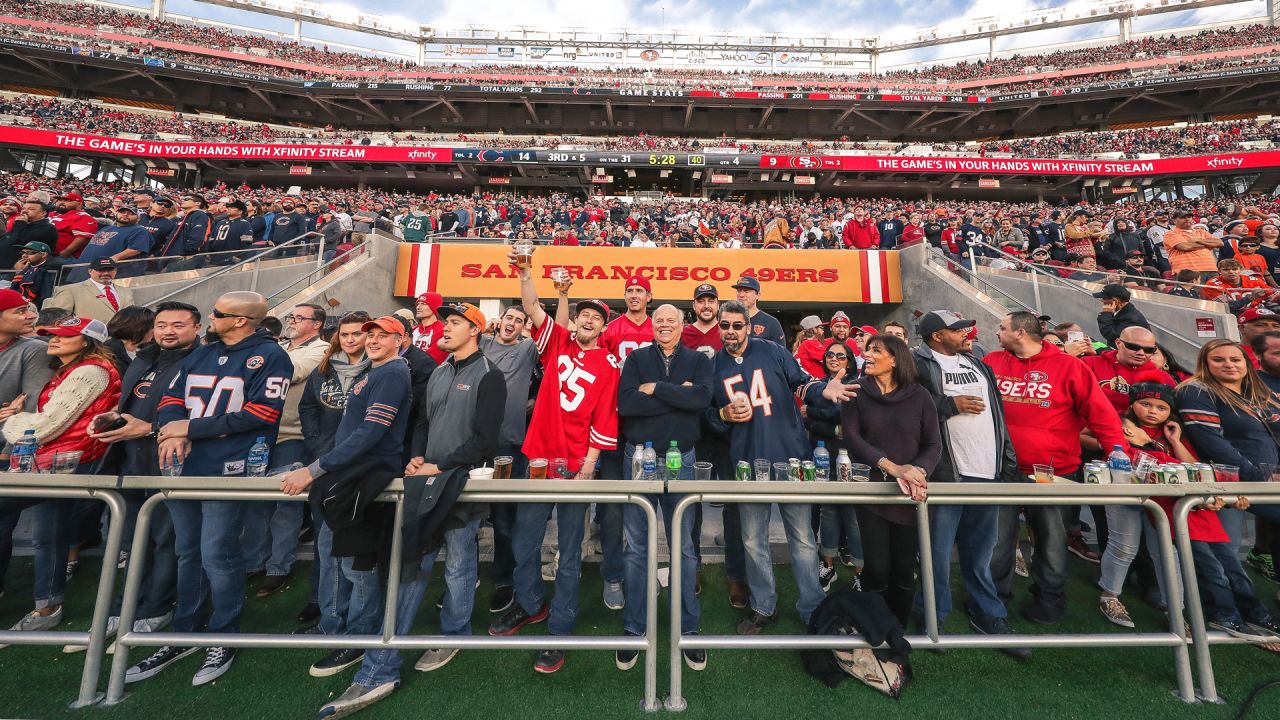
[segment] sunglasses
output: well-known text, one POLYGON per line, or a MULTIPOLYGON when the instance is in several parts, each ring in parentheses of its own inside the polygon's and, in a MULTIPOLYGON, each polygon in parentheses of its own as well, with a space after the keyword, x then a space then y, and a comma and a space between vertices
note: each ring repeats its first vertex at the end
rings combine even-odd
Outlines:
POLYGON ((211 314, 212 318, 220 319, 235 318, 254 319, 250 316, 239 314, 226 313, 216 309, 214 309, 211 314))
POLYGON ((719 328, 722 330, 729 330, 740 331, 746 328, 746 322, 739 322, 719 321, 719 328))
POLYGON ((1148 354, 1153 354, 1158 351, 1158 348, 1154 346, 1146 346, 1138 345, 1122 340, 1117 340, 1117 342, 1122 344, 1134 352, 1140 352, 1148 354))
POLYGON ((844 353, 836 353, 828 352, 823 356, 827 359, 837 359, 844 360, 848 358, 848 355, 844 353))

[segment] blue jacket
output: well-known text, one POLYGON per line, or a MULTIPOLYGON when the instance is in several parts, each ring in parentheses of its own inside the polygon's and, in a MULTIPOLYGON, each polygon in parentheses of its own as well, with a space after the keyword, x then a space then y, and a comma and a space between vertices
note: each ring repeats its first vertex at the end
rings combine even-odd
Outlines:
POLYGON ((208 239, 211 227, 211 219, 208 213, 201 210, 193 210, 182 218, 159 254, 163 256, 190 256, 196 254, 208 239))
POLYGON ((637 349, 629 354, 623 366, 619 382, 618 411, 621 424, 621 437, 631 446, 651 441, 659 453, 664 452, 674 440, 683 454, 693 450, 701 435, 701 418, 711 402, 712 372, 711 361, 703 354, 678 343, 668 370, 660 347, 655 344, 637 349), (656 383, 652 395, 640 392, 639 386, 646 383, 656 383))
POLYGON ((250 449, 258 437, 265 437, 268 444, 274 446, 279 422, 293 373, 293 365, 284 349, 262 328, 255 334, 229 347, 220 341, 199 347, 188 356, 160 402, 157 417, 157 428, 176 420, 190 420, 188 435, 192 447, 184 462, 183 474, 189 476, 243 476, 250 449))
POLYGON ((714 358, 713 375, 713 400, 705 415, 712 428, 728 435, 731 462, 765 459, 772 463, 810 456, 809 445, 795 400, 794 392, 812 380, 785 348, 773 342, 750 339, 740 363, 725 350, 719 351, 714 358), (720 419, 719 410, 730 403, 728 387, 747 394, 753 410, 753 419, 744 423, 727 423, 720 419))
POLYGON ((1204 387, 1198 383, 1190 382, 1178 389, 1176 395, 1178 412, 1184 425, 1186 435, 1204 462, 1238 467, 1241 482, 1262 482, 1268 480, 1259 469, 1260 464, 1276 465, 1278 460, 1277 439, 1280 435, 1280 407, 1271 404, 1255 413, 1244 413, 1217 399, 1204 387))
POLYGON ((353 385, 346 401, 346 405, 334 437, 334 447, 311 464, 312 477, 318 477, 327 472, 353 467, 361 463, 368 467, 383 466, 400 467, 402 458, 403 446, 409 422, 409 405, 412 401, 412 389, 408 364, 399 356, 373 368, 353 385))

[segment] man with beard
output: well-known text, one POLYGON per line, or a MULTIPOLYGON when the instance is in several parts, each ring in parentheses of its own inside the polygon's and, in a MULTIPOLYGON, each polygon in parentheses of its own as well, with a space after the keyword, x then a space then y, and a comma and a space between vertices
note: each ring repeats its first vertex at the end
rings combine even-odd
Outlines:
POLYGON ((75 191, 64 193, 56 202, 57 212, 50 215, 49 219, 57 230, 56 255, 65 258, 78 257, 81 250, 98 230, 98 221, 83 210, 83 197, 75 191))
MULTIPOLYGON (((498 456, 512 457, 511 477, 520 478, 527 476, 527 458, 520 452, 527 430, 527 413, 533 374, 539 360, 538 350, 533 340, 523 336, 529 321, 528 313, 520 305, 513 305, 505 311, 498 321, 496 336, 482 335, 479 342, 480 351, 503 373, 507 389, 506 406, 499 438, 498 456)), ((515 527, 517 504, 497 502, 490 507, 494 533, 494 558, 492 568, 494 587, 489 609, 491 613, 502 613, 509 610, 514 601, 513 574, 515 562, 512 546, 512 535, 515 527)))
POLYGON ((713 284, 701 284, 695 290, 693 302, 694 322, 683 327, 681 341, 685 346, 702 353, 712 359, 722 346, 717 325, 717 314, 719 305, 718 292, 713 284))

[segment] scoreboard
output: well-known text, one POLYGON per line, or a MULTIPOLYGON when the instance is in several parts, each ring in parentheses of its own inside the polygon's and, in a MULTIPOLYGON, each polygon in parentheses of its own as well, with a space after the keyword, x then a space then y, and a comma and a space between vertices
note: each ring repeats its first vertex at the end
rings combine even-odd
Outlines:
POLYGON ((591 151, 455 148, 452 152, 452 162, 468 164, 525 164, 578 166, 585 165, 667 168, 734 167, 759 168, 761 156, 723 153, 705 154, 682 152, 642 151, 591 151))

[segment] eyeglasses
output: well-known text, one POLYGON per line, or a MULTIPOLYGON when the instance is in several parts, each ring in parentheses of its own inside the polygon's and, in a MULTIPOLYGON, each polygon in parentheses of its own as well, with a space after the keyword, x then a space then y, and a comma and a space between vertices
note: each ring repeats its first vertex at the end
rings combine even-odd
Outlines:
POLYGON ((1146 346, 1138 345, 1122 340, 1117 340, 1117 342, 1125 345, 1130 350, 1134 352, 1140 352, 1148 354, 1153 354, 1158 351, 1158 348, 1154 346, 1146 346))
POLYGON ((833 359, 844 360, 848 358, 848 355, 844 353, 836 353, 828 352, 823 356, 827 359, 833 359))
POLYGON ((746 327, 746 322, 739 322, 719 321, 719 328, 722 330, 729 330, 740 331, 746 327))
POLYGON ((239 314, 226 313, 216 309, 214 309, 211 314, 212 318, 220 319, 235 318, 254 319, 250 316, 239 314))
POLYGON ((316 321, 318 318, 311 316, 299 316, 294 314, 290 314, 283 317, 283 320, 288 323, 307 321, 316 321))

